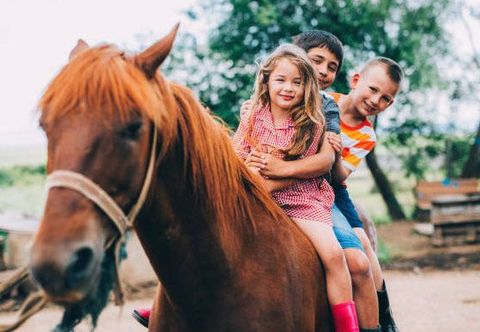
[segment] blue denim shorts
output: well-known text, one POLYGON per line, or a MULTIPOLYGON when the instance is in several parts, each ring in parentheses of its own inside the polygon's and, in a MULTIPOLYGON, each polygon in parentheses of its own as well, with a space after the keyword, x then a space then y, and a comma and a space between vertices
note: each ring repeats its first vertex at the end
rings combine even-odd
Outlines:
POLYGON ((357 236, 352 227, 348 221, 335 204, 334 203, 332 210, 333 231, 343 250, 344 249, 358 249, 364 252, 364 249, 359 238, 357 236))

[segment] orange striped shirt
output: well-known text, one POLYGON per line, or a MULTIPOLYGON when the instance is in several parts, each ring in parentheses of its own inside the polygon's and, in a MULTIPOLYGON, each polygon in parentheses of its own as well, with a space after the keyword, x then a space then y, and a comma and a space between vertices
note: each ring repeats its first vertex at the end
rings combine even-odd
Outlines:
MULTIPOLYGON (((343 145, 342 156, 343 165, 350 170, 353 171, 358 168, 361 162, 366 156, 375 147, 376 137, 374 129, 369 120, 366 118, 358 126, 351 126, 345 123, 340 119, 341 140, 343 145)), ((337 103, 342 95, 338 93, 331 93, 337 103)))
POLYGON ((342 156, 343 165, 350 170, 353 171, 359 166, 361 162, 371 150, 375 147, 376 137, 373 127, 369 120, 366 117, 365 120, 360 124, 354 127, 348 125, 340 120, 341 135, 342 145, 343 145, 342 156))

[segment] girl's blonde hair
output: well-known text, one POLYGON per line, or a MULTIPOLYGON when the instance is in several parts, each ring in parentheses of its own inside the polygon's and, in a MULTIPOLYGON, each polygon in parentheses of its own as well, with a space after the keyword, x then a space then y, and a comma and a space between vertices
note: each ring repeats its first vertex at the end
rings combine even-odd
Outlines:
POLYGON ((314 138, 317 126, 324 128, 325 122, 322 110, 322 102, 319 90, 317 75, 308 58, 306 52, 302 49, 292 44, 283 44, 276 48, 274 52, 264 60, 257 72, 254 90, 251 115, 247 136, 251 136, 256 110, 270 105, 270 100, 268 88, 268 84, 271 74, 281 59, 287 59, 298 68, 304 88, 304 97, 301 103, 293 108, 291 112, 291 117, 296 131, 290 144, 285 150, 279 149, 284 155, 284 160, 289 160, 298 159, 301 155, 309 146, 314 138))

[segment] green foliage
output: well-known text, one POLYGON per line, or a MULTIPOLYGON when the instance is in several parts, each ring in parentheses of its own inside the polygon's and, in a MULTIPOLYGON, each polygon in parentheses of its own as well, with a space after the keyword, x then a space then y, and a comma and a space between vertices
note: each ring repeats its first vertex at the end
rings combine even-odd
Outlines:
POLYGON ((41 214, 46 196, 45 186, 46 168, 43 164, 38 166, 16 166, 0 168, 0 212, 10 210, 17 211, 24 214, 39 217, 41 214))
POLYGON ((392 221, 391 217, 386 213, 382 214, 372 214, 372 216, 371 216, 373 220, 375 225, 382 225, 391 223, 392 221))
POLYGON ((392 258, 390 250, 388 246, 380 239, 378 239, 377 256, 380 262, 380 263, 385 264, 390 263, 392 260, 392 258))
POLYGON ((471 136, 458 136, 441 132, 430 122, 416 118, 411 118, 396 127, 390 128, 389 133, 382 142, 388 149, 398 157, 402 164, 402 168, 407 176, 417 179, 424 179, 428 173, 440 170, 443 177, 459 177, 468 155, 471 136))
POLYGON ((36 182, 43 179, 46 175, 46 169, 45 165, 41 165, 37 166, 15 166, 7 168, 0 168, 0 187, 5 187, 12 186, 18 184, 28 184, 36 182))
MULTIPOLYGON (((236 126, 236 118, 241 102, 250 96, 256 70, 255 61, 274 49, 280 42, 291 42, 291 37, 303 31, 314 29, 327 30, 338 36, 345 46, 345 57, 343 69, 339 74, 334 85, 334 90, 346 92, 348 88, 347 72, 375 55, 390 57, 400 62, 407 75, 409 89, 424 89, 438 83, 436 60, 447 52, 447 43, 440 23, 444 17, 450 0, 427 0, 414 2, 395 0, 379 0, 374 2, 367 0, 319 0, 315 1, 299 0, 272 1, 268 0, 249 1, 243 0, 204 0, 201 7, 189 12, 191 17, 212 17, 214 27, 209 31, 208 48, 200 52, 200 61, 209 73, 195 72, 202 77, 197 83, 189 82, 191 87, 195 90, 211 109, 232 126, 236 126)), ((408 99, 404 98, 403 102, 408 103, 408 99)))
POLYGON ((451 135, 446 138, 446 156, 445 165, 446 177, 453 178, 457 178, 461 177, 462 172, 466 163, 471 145, 471 141, 474 139, 473 134, 463 137, 455 136, 451 135))
POLYGON ((421 179, 425 177, 425 173, 430 169, 431 161, 442 153, 444 149, 444 145, 441 140, 442 135, 436 132, 431 123, 416 118, 412 118, 405 121, 397 127, 391 127, 389 134, 382 143, 399 158, 403 165, 403 169, 407 176, 412 176, 417 179, 421 179))

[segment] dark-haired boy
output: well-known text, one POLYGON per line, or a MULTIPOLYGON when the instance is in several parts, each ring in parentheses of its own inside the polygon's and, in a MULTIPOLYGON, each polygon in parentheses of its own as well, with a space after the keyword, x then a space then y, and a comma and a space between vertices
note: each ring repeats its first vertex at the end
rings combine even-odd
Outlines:
MULTIPOLYGON (((340 103, 341 131, 343 147, 342 158, 338 158, 332 170, 335 180, 333 186, 336 194, 335 205, 333 210, 334 230, 345 253, 351 274, 360 327, 365 331, 378 331, 379 318, 382 325, 382 331, 398 331, 391 314, 380 266, 359 218, 343 182, 373 147, 375 143, 374 131, 365 116, 378 114, 390 106, 399 87, 401 75, 392 80, 388 73, 375 62, 368 62, 366 66, 352 77, 352 89, 348 96, 333 95, 340 103), (382 95, 378 98, 388 98, 388 103, 381 102, 378 106, 376 101, 358 100, 362 96, 366 98, 365 88, 375 90, 375 97, 387 87, 387 97, 382 95), (385 80, 371 81, 371 77, 385 80), (376 83, 371 86, 364 83, 376 83), (371 70, 377 75, 370 75, 371 70), (378 298, 374 296, 376 289, 378 298), (364 102, 369 106, 363 107, 364 102)), ((343 58, 343 46, 336 36, 326 31, 311 30, 294 37, 294 43, 306 51, 317 73, 321 90, 331 86, 341 66, 343 58)), ((275 178, 306 178, 320 176, 325 173, 322 160, 317 155, 295 161, 283 161, 268 155, 259 153, 251 156, 250 160, 254 166, 260 167, 263 175, 275 178)), ((329 140, 335 148, 338 143, 333 136, 329 135, 329 140)), ((325 105, 326 98, 324 93, 324 109, 333 108, 330 103, 325 105)), ((328 132, 329 113, 326 112, 327 128, 328 132)))

